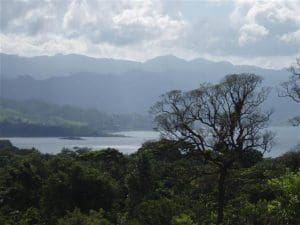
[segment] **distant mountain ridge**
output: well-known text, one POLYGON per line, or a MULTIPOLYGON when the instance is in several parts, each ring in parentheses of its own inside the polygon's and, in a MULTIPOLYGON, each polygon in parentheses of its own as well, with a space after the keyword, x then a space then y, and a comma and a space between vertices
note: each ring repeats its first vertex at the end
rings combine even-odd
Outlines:
POLYGON ((131 61, 121 60, 107 59, 109 58, 98 59, 86 56, 73 54, 67 55, 58 54, 53 56, 45 56, 25 57, 14 55, 10 55, 2 53, 0 54, 1 70, 1 75, 5 77, 13 78, 22 75, 29 75, 37 79, 42 79, 59 76, 67 76, 75 73, 84 72, 89 72, 94 73, 102 71, 106 73, 122 73, 128 70, 127 68, 137 68, 140 63, 131 61))
POLYGON ((50 103, 62 105, 66 104, 84 108, 96 108, 102 112, 109 113, 139 113, 146 114, 152 104, 156 102, 161 94, 173 89, 189 90, 198 87, 201 82, 219 82, 226 74, 239 73, 253 73, 264 77, 264 85, 274 88, 265 106, 267 108, 274 108, 275 112, 273 117, 273 121, 282 121, 299 113, 299 106, 288 100, 277 96, 276 88, 282 82, 288 79, 290 73, 285 70, 275 70, 245 65, 236 65, 226 62, 214 62, 203 59, 196 59, 188 61, 170 55, 157 57, 143 63, 123 60, 105 59, 97 59, 85 56, 76 55, 39 56, 30 58, 1 54, 1 96, 5 98, 20 100, 36 99, 50 103))
POLYGON ((239 65, 234 65, 229 62, 215 62, 200 58, 188 61, 185 60, 172 55, 159 56, 155 58, 142 62, 126 60, 105 58, 95 58, 87 56, 74 54, 65 55, 59 54, 52 56, 42 56, 26 57, 15 55, 11 55, 3 53, 0 53, 1 76, 8 78, 14 78, 25 75, 29 75, 36 79, 42 79, 60 76, 68 76, 73 74, 86 72, 87 73, 114 74, 122 74, 134 71, 141 71, 157 73, 166 72, 180 72, 197 73, 204 69, 208 69, 213 66, 216 66, 232 70, 232 68, 238 68, 241 70, 245 70, 245 68, 266 70, 255 66, 239 65))

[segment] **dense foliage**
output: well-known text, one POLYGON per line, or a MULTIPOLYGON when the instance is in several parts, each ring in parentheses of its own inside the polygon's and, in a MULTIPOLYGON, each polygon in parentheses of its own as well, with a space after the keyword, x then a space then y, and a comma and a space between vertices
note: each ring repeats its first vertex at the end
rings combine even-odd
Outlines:
MULTIPOLYGON (((94 151, 83 149, 72 151, 65 149, 56 155, 42 154, 34 149, 29 150, 19 149, 11 145, 9 141, 0 141, 0 224, 9 225, 51 225, 55 224, 64 225, 92 225, 96 224, 107 225, 117 224, 132 225, 179 225, 214 224, 216 220, 217 188, 217 168, 212 164, 205 163, 203 158, 197 152, 190 150, 187 144, 181 144, 166 140, 161 140, 156 142, 147 142, 134 154, 126 156, 114 149, 109 149, 94 151)), ((300 152, 294 151, 274 159, 264 159, 254 152, 245 158, 230 170, 226 183, 226 202, 224 224, 232 225, 249 224, 299 224, 300 206, 300 152)))
POLYGON ((17 101, 0 98, 0 135, 3 136, 80 136, 105 136, 108 132, 129 129, 146 129, 151 127, 150 118, 142 115, 136 114, 110 115, 102 113, 95 109, 82 109, 66 105, 62 106, 47 103, 35 100, 17 101))

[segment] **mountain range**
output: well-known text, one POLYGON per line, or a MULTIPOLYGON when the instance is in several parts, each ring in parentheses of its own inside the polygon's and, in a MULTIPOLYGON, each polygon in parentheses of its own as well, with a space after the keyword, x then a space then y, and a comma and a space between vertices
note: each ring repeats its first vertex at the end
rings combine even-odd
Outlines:
POLYGON ((299 113, 299 106, 288 99, 278 97, 276 89, 283 81, 287 80, 290 74, 286 69, 276 70, 247 65, 234 65, 228 62, 215 62, 199 58, 188 61, 171 55, 161 56, 142 62, 112 59, 94 58, 81 55, 65 55, 24 57, 13 55, 1 54, 1 96, 4 98, 20 100, 37 99, 43 101, 62 105, 66 104, 84 108, 93 108, 106 113, 147 113, 151 105, 156 102, 161 94, 173 89, 181 89, 186 90, 197 88, 200 83, 207 82, 215 83, 221 80, 225 75, 235 73, 253 73, 264 77, 264 85, 273 88, 264 107, 274 109, 273 121, 283 121, 299 113))

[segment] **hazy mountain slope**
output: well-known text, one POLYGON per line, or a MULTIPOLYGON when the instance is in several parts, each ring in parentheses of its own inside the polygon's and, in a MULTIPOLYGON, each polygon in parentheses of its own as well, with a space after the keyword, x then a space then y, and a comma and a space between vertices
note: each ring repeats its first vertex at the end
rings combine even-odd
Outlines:
POLYGON ((268 70, 253 66, 237 66, 227 62, 214 62, 200 58, 189 61, 170 55, 156 57, 143 63, 134 61, 122 60, 103 58, 94 58, 81 55, 77 55, 73 54, 69 55, 42 56, 30 57, 23 57, 15 55, 11 55, 0 53, 0 76, 7 78, 15 78, 24 75, 29 75, 36 79, 42 79, 61 76, 67 76, 78 73, 117 74, 123 75, 137 71, 144 71, 154 73, 167 74, 172 75, 173 78, 179 75, 181 77, 193 74, 199 76, 203 79, 218 79, 227 73, 238 72, 254 72, 262 73, 274 70, 268 70))
MULTIPOLYGON (((71 55, 65 56, 64 55, 49 57, 39 57, 29 58, 17 57, 17 59, 38 61, 41 60, 48 65, 52 63, 59 72, 59 68, 54 62, 60 57, 68 61, 79 67, 74 70, 87 68, 88 63, 94 62, 92 69, 98 72, 82 72, 67 76, 58 76, 45 79, 35 79, 30 76, 23 76, 15 78, 6 78, 2 75, 1 93, 2 97, 22 100, 35 98, 48 102, 60 104, 68 104, 81 107, 88 108, 94 107, 101 111, 108 113, 146 113, 151 105, 156 101, 160 95, 172 89, 186 89, 196 88, 200 83, 207 82, 218 82, 225 74, 249 72, 264 76, 264 85, 273 87, 273 90, 268 101, 265 106, 275 108, 274 120, 278 121, 299 114, 299 106, 286 99, 278 97, 275 89, 282 81, 287 80, 289 73, 285 70, 275 70, 265 69, 253 66, 236 66, 226 62, 213 62, 202 59, 197 59, 190 61, 186 61, 173 56, 163 56, 141 63, 126 61, 115 60, 105 63, 109 59, 95 59, 84 56, 71 55)), ((65 72, 72 67, 68 64, 63 68, 63 59, 60 65, 65 72)), ((41 70, 40 64, 38 62, 33 69, 39 68, 41 70)), ((46 74, 50 75, 54 68, 50 69, 46 74)), ((32 76, 36 77, 38 73, 32 72, 32 76)), ((11 68, 13 66, 4 64, 7 67, 11 68)))
POLYGON ((101 136, 105 135, 109 132, 130 129, 148 129, 152 127, 149 118, 134 114, 126 115, 109 114, 102 113, 95 109, 82 109, 68 105, 60 106, 35 100, 17 101, 0 98, 0 136, 101 136))
POLYGON ((108 75, 88 74, 84 73, 68 77, 53 78, 45 80, 35 80, 29 77, 22 77, 15 79, 3 79, 2 93, 2 97, 22 100, 34 98, 49 102, 61 104, 69 104, 86 108, 95 107, 101 111, 113 113, 146 112, 150 104, 155 101, 157 95, 172 88, 168 81, 153 76, 139 77, 132 75, 124 77, 120 77, 113 75, 108 75))
POLYGON ((68 75, 80 72, 88 72, 95 73, 99 72, 108 73, 121 73, 126 71, 130 69, 138 68, 141 63, 132 61, 121 60, 107 59, 98 59, 85 56, 72 54, 70 55, 63 55, 59 54, 54 56, 46 56, 26 57, 22 57, 14 55, 10 55, 1 53, 0 55, 1 69, 1 75, 5 77, 16 77, 22 75, 30 75, 35 78, 41 79, 58 76, 68 76, 68 75))

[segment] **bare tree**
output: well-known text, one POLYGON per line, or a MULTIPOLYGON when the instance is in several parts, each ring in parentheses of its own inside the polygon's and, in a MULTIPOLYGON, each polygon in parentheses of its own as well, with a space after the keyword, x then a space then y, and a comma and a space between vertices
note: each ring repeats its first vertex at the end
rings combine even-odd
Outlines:
MULTIPOLYGON (((282 97, 288 97, 292 99, 294 101, 298 103, 300 103, 300 58, 296 59, 296 64, 291 66, 289 69, 289 70, 292 74, 289 78, 289 80, 281 84, 281 89, 279 92, 279 96, 282 97)), ((299 126, 300 124, 300 116, 297 116, 293 118, 288 121, 294 126, 299 126)))
POLYGON ((281 97, 288 97, 295 101, 296 102, 300 103, 300 59, 299 57, 296 61, 296 64, 291 66, 289 69, 289 70, 292 74, 289 78, 289 80, 281 84, 282 89, 280 93, 279 93, 281 97))
POLYGON ((271 114, 271 112, 263 112, 260 106, 265 100, 269 91, 268 89, 259 87, 263 79, 253 74, 233 74, 225 77, 220 83, 215 85, 209 84, 203 84, 199 88, 187 92, 183 92, 179 90, 174 90, 163 95, 161 100, 154 105, 151 110, 155 115, 155 119, 158 129, 164 137, 186 142, 190 143, 208 162, 214 164, 218 169, 219 176, 218 181, 218 199, 217 224, 221 224, 223 220, 223 213, 225 198, 225 181, 228 171, 233 165, 237 161, 242 158, 243 154, 253 151, 253 149, 264 152, 270 149, 273 137, 272 133, 265 130, 271 114))

